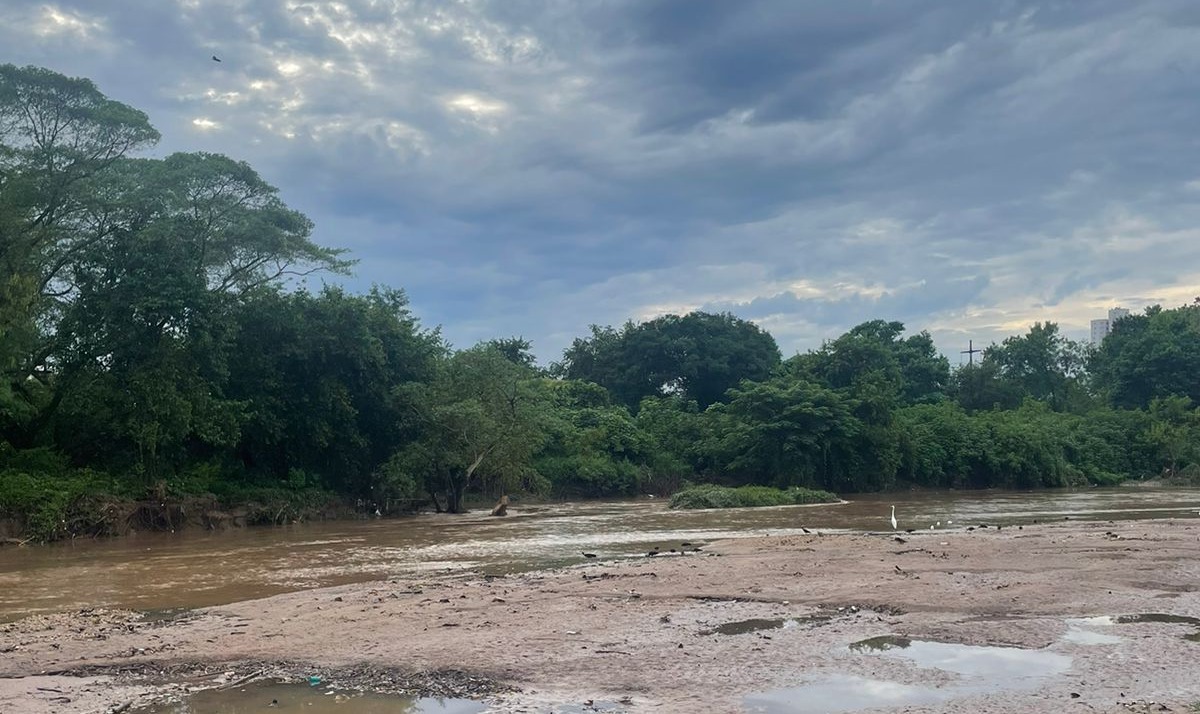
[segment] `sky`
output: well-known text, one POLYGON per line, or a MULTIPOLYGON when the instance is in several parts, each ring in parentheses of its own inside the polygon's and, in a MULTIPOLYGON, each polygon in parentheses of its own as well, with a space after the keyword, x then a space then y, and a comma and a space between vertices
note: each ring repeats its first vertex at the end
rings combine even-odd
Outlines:
POLYGON ((419 318, 461 348, 494 337, 525 336, 545 364, 589 327, 694 310, 729 311, 772 332, 786 356, 820 346, 860 322, 883 317, 929 333, 955 365, 969 341, 985 346, 1048 319, 1077 340, 1111 307, 1179 306, 1200 294, 1200 7, 1194 0, 1010 2, 843 0, 837 3, 794 0, 343 0, 5 0, 0 7, 0 60, 91 78, 106 95, 144 110, 164 137, 153 153, 212 150, 248 162, 314 223, 317 243, 347 248, 358 261, 353 278, 327 278, 361 291, 376 283, 405 289, 419 318))

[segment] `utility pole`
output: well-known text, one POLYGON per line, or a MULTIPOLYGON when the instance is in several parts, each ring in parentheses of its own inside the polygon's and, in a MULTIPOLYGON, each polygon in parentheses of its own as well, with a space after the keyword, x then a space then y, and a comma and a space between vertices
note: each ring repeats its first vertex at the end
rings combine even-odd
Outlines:
POLYGON ((973 356, 975 353, 979 353, 984 350, 973 348, 973 340, 969 340, 969 346, 968 350, 961 351, 961 354, 968 354, 969 358, 969 364, 973 366, 973 356))

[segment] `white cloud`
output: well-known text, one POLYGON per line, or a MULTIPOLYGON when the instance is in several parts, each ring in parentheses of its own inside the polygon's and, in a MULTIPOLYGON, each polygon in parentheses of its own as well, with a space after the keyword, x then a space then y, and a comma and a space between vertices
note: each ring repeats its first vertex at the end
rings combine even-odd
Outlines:
POLYGON ((204 117, 198 117, 191 120, 192 126, 202 131, 210 131, 222 128, 220 122, 204 117))
POLYGON ((54 5, 44 5, 32 25, 32 29, 35 34, 43 37, 56 36, 65 36, 87 41, 105 33, 106 25, 103 20, 79 11, 61 8, 54 5))

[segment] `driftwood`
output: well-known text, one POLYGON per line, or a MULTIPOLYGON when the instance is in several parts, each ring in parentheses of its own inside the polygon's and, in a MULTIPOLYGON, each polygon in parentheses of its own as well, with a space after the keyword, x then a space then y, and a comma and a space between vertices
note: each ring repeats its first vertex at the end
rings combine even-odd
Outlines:
POLYGON ((491 511, 491 516, 507 516, 507 509, 509 501, 507 495, 503 495, 499 501, 491 511))
POLYGON ((265 670, 261 669, 251 674, 243 677, 235 681, 226 684, 218 688, 220 690, 225 690, 233 688, 249 682, 262 676, 265 672, 265 670))

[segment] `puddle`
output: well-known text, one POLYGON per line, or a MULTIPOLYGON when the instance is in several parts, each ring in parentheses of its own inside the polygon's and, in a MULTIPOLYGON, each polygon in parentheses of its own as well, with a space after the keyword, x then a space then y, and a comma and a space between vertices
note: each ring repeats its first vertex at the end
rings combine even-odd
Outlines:
POLYGON ((1135 614, 1112 616, 1099 616, 1076 621, 1084 623, 1110 626, 1116 624, 1141 624, 1150 623, 1187 625, 1197 628, 1195 632, 1183 635, 1183 639, 1190 642, 1200 642, 1200 618, 1189 616, 1161 613, 1139 613, 1135 614))
POLYGON ((226 690, 207 690, 194 693, 181 702, 161 704, 130 710, 130 714, 260 714, 302 711, 309 714, 473 714, 486 710, 485 705, 471 700, 426 698, 418 699, 390 695, 350 692, 339 692, 321 687, 313 687, 303 684, 262 683, 226 690))
POLYGON ((1122 637, 1096 632, 1079 628, 1069 628, 1067 632, 1062 636, 1062 641, 1082 645, 1092 645, 1115 644, 1122 642, 1122 637))
POLYGON ((1072 662, 1069 656, 1042 650, 1031 650, 1011 647, 977 646, 916 640, 895 636, 884 636, 853 643, 849 648, 857 652, 876 651, 882 656, 902 658, 910 661, 920 668, 942 670, 981 680, 991 680, 983 683, 999 687, 1023 680, 1038 679, 1067 670, 1072 662))
POLYGON ((892 635, 885 635, 866 639, 853 643, 849 646, 852 651, 859 652, 879 652, 893 649, 909 647, 912 643, 910 639, 892 635))
POLYGON ((809 617, 761 619, 757 618, 725 623, 708 630, 700 631, 704 635, 737 635, 769 630, 795 628, 803 625, 818 626, 828 623, 831 618, 827 616, 807 616, 809 617))
POLYGON ((937 687, 904 684, 849 675, 835 675, 804 685, 745 697, 744 703, 748 710, 765 714, 809 714, 847 712, 878 707, 917 706, 942 703, 953 699, 1005 690, 1034 689, 1047 679, 1067 671, 1071 665, 1071 657, 1054 652, 1006 647, 976 646, 916 640, 894 635, 884 635, 852 643, 848 649, 865 656, 904 659, 921 669, 935 669, 959 675, 958 683, 937 687))
POLYGON ((763 714, 830 714, 877 708, 936 704, 950 700, 956 695, 953 691, 925 686, 909 685, 848 675, 836 675, 813 684, 746 697, 742 702, 748 711, 763 714))
POLYGON ((1062 636, 1061 640, 1068 643, 1084 645, 1093 645, 1116 644, 1121 642, 1122 638, 1117 636, 1094 631, 1089 629, 1084 629, 1084 625, 1113 624, 1110 622, 1097 622, 1097 618, 1072 618, 1066 620, 1067 632, 1062 636))
POLYGON ((1200 618, 1170 614, 1156 613, 1144 613, 1137 614, 1117 616, 1114 621, 1118 624, 1147 623, 1187 624, 1200 627, 1200 618))

